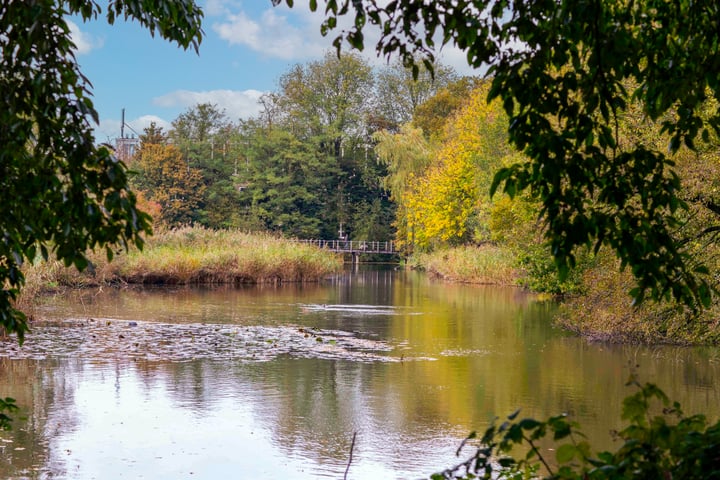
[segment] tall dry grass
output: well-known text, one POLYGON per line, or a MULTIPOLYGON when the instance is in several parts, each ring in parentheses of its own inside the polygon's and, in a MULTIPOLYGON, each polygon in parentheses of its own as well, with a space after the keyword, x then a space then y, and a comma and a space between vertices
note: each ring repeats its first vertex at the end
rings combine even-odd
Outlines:
POLYGON ((516 268, 517 262, 516 256, 509 249, 488 244, 480 246, 466 246, 437 251, 432 253, 415 255, 411 261, 413 266, 424 269, 431 275, 451 281, 468 283, 500 285, 517 285, 521 272, 516 268))
POLYGON ((256 283, 316 281, 329 274, 338 271, 342 265, 341 257, 319 249, 310 245, 300 244, 266 234, 249 234, 237 231, 215 230, 194 227, 173 230, 160 233, 151 238, 142 252, 134 251, 114 262, 117 276, 130 283, 256 283))
POLYGON ((207 229, 199 227, 186 227, 156 233, 150 237, 142 251, 135 249, 117 255, 111 263, 107 261, 104 251, 88 253, 92 266, 83 272, 79 272, 73 268, 66 268, 58 261, 38 262, 25 268, 26 284, 19 305, 41 292, 63 287, 79 287, 123 283, 154 284, 267 283, 316 281, 342 268, 342 257, 310 245, 296 243, 267 234, 250 234, 237 231, 207 229))

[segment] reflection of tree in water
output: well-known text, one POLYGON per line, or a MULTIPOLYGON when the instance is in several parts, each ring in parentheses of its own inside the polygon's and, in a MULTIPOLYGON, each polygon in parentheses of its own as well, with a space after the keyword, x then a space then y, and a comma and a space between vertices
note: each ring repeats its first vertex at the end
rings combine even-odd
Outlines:
POLYGON ((74 430, 77 426, 77 414, 74 407, 75 382, 83 367, 81 361, 64 361, 10 360, 3 357, 0 361, 0 391, 9 393, 21 408, 21 413, 15 416, 12 431, 0 433, 0 438, 13 441, 4 443, 3 460, 0 464, 0 477, 45 478, 49 472, 56 476, 63 476, 67 469, 62 453, 53 449, 52 442, 60 432, 66 433, 74 430))
POLYGON ((201 415, 206 412, 212 411, 213 407, 221 396, 219 389, 226 387, 230 379, 230 384, 235 383, 235 379, 229 376, 227 363, 207 361, 193 361, 189 362, 166 364, 164 377, 170 398, 195 414, 201 415))
MULTIPOLYGON (((119 312, 146 305, 149 311, 189 312, 206 301, 200 313, 208 318, 263 314, 254 323, 273 316, 273 322, 354 332, 355 336, 383 340, 396 349, 388 355, 405 358, 402 363, 366 363, 344 359, 296 358, 306 339, 315 345, 314 338, 303 339, 297 327, 267 329, 259 339, 259 349, 273 349, 271 339, 286 334, 289 347, 282 356, 267 356, 271 361, 255 363, 233 358, 171 362, 141 358, 120 360, 124 343, 118 340, 118 333, 126 336, 125 342, 136 341, 142 329, 123 322, 100 326, 112 334, 109 348, 101 352, 104 376, 118 375, 118 388, 135 381, 149 400, 166 392, 174 409, 201 422, 227 409, 228 399, 251 411, 253 426, 262 425, 276 448, 288 457, 310 458, 320 464, 344 466, 348 456, 353 432, 357 431, 356 459, 371 458, 394 465, 403 472, 403 462, 414 462, 445 446, 452 452, 467 432, 484 427, 493 415, 503 416, 522 406, 522 415, 541 417, 567 411, 580 420, 591 439, 609 440, 609 422, 620 418, 620 400, 630 392, 623 385, 631 364, 640 364, 640 380, 655 382, 690 413, 705 411, 712 419, 720 415, 720 392, 712 387, 720 380, 720 354, 692 349, 595 345, 548 329, 553 305, 534 302, 518 290, 440 284, 403 272, 385 271, 337 277, 325 287, 258 290, 249 295, 233 290, 179 291, 153 294, 137 292, 112 304, 119 312), (348 305, 388 306, 391 314, 354 313, 330 307, 348 305), (223 304, 229 307, 230 314, 214 310, 223 304), (302 312, 301 305, 319 306, 302 312)), ((61 474, 69 469, 56 437, 73 430, 78 414, 73 391, 95 366, 87 357, 82 364, 79 360, 1 361, 0 394, 12 396, 29 409, 27 424, 16 422, 16 431, 2 435, 15 441, 4 450, 11 462, 0 463, 0 477, 32 473, 32 467, 61 474), (14 451, 16 445, 26 446, 26 450, 14 451)), ((191 331, 187 325, 174 325, 167 335, 191 331)), ((204 338, 226 338, 214 333, 204 338)))
POLYGON ((443 451, 450 462, 460 438, 470 431, 454 431, 454 425, 450 424, 443 398, 449 398, 461 402, 467 410, 471 410, 472 400, 464 396, 461 389, 453 391, 440 387, 430 396, 425 385, 402 378, 402 372, 424 362, 392 363, 365 363, 316 359, 294 359, 286 358, 268 364, 247 366, 249 380, 254 384, 253 391, 263 391, 265 396, 252 402, 254 414, 272 434, 273 442, 290 456, 305 456, 316 459, 318 463, 342 466, 347 462, 354 431, 358 434, 354 455, 357 460, 372 459, 406 475, 412 471, 419 475, 430 473, 437 465, 438 453, 443 451))
POLYGON ((454 438, 447 438, 447 419, 432 408, 431 403, 404 381, 394 383, 392 377, 403 365, 305 359, 282 358, 272 362, 237 365, 233 367, 214 362, 183 363, 170 365, 173 398, 179 404, 211 409, 218 383, 222 385, 223 393, 251 406, 254 418, 271 434, 273 444, 288 456, 298 456, 315 459, 319 464, 344 465, 347 460, 354 431, 359 433, 355 453, 360 457, 372 449, 374 458, 399 465, 407 461, 405 454, 416 447, 426 448, 429 441, 444 437, 447 441, 435 446, 436 450, 446 447, 451 450, 457 447, 454 438), (202 379, 200 388, 190 388, 195 378, 202 379))
MULTIPOLYGON (((361 383, 357 383, 356 392, 348 391, 352 382, 348 381, 347 363, 318 360, 288 360, 281 361, 282 369, 278 365, 263 369, 262 375, 256 375, 253 380, 269 384, 267 388, 276 389, 279 394, 270 402, 256 404, 256 414, 273 434, 274 440, 279 447, 290 453, 311 451, 320 464, 332 459, 341 461, 347 458, 353 431, 362 429, 362 419, 356 416, 369 414, 363 404, 364 395, 361 383)), ((362 368, 362 364, 355 363, 355 369, 362 368)))
POLYGON ((184 286, 153 288, 105 288, 101 290, 87 289, 65 292, 56 296, 45 298, 45 304, 37 307, 39 316, 50 319, 83 318, 87 317, 153 321, 177 323, 202 322, 221 324, 231 323, 245 325, 287 323, 288 312, 275 310, 273 317, 263 314, 267 306, 291 305, 314 302, 326 303, 327 288, 317 283, 300 283, 285 285, 236 285, 184 286))
POLYGON ((276 446, 291 455, 295 453, 324 463, 330 460, 340 464, 347 459, 353 431, 362 430, 371 414, 363 404, 368 393, 363 391, 363 379, 358 377, 370 364, 303 359, 284 358, 271 362, 230 365, 224 362, 198 361, 166 364, 162 376, 167 383, 167 389, 174 402, 200 416, 211 411, 219 398, 230 397, 251 406, 256 421, 270 431, 276 446))

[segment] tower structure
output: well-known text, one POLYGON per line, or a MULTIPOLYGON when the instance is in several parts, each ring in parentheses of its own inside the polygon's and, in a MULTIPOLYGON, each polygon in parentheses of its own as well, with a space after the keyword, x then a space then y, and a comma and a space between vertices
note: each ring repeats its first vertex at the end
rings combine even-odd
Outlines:
POLYGON ((126 163, 130 162, 138 147, 140 142, 138 138, 134 135, 126 135, 124 131, 125 127, 125 108, 122 109, 121 122, 120 137, 115 139, 115 152, 117 157, 126 163))

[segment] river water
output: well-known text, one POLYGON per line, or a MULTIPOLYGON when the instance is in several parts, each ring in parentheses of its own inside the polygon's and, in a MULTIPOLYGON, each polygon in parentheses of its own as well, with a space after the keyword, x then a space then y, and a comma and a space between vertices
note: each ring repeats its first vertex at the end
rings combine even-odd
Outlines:
POLYGON ((9 340, 0 345, 0 397, 13 396, 23 408, 11 432, 0 432, 0 479, 115 479, 343 478, 352 452, 347 479, 419 479, 458 462, 455 451, 469 431, 484 429, 495 415, 503 417, 520 407, 522 416, 544 417, 564 412, 579 421, 595 446, 612 448, 610 429, 620 428, 621 399, 634 390, 624 385, 631 372, 661 387, 689 413, 706 412, 714 420, 720 413, 720 351, 715 349, 594 345, 552 328, 553 303, 538 301, 516 289, 442 284, 418 274, 389 270, 369 270, 342 274, 318 285, 228 288, 103 289, 47 298, 36 314, 63 322, 56 325, 36 325, 22 349, 9 340))

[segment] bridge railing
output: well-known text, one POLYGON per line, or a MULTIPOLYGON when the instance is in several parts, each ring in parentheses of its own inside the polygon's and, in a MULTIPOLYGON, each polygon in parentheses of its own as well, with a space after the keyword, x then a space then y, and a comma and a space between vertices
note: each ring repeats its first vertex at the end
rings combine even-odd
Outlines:
POLYGON ((298 242, 313 245, 336 252, 349 253, 364 253, 387 254, 394 254, 398 253, 396 249, 393 241, 369 241, 347 240, 295 240, 298 242))

